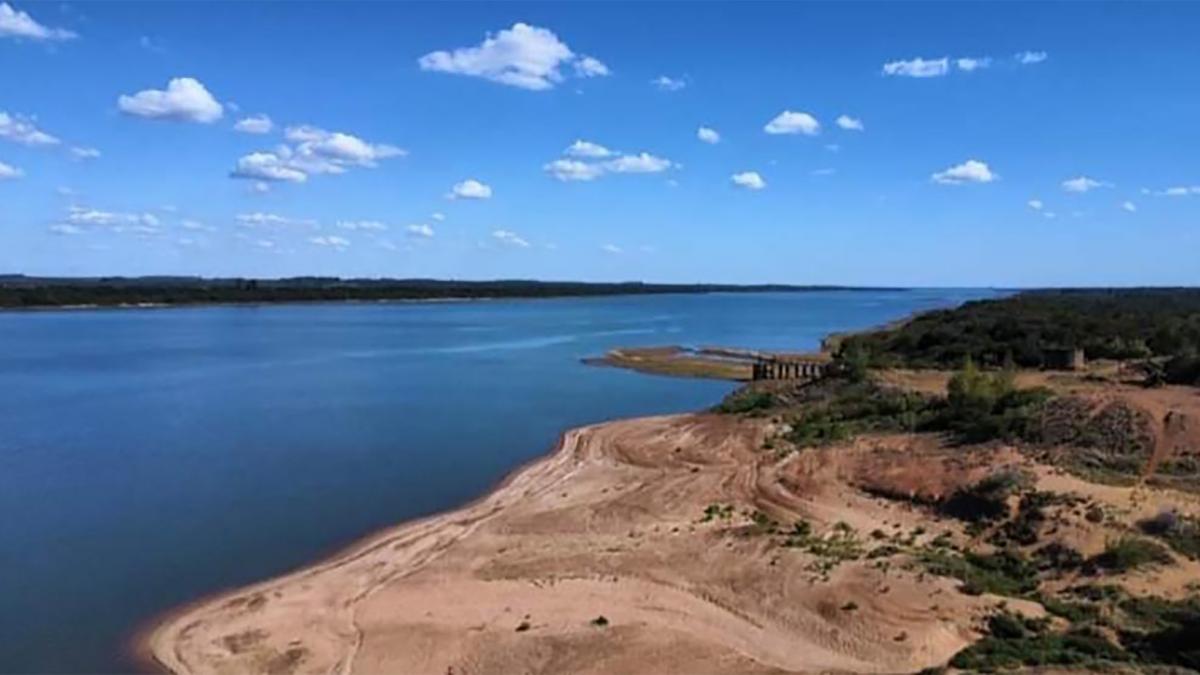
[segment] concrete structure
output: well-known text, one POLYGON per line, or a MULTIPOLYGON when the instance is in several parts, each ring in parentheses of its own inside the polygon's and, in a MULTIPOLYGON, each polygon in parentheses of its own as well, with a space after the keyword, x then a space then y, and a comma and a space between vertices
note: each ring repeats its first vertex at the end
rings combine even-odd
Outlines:
POLYGON ((832 365, 830 362, 811 358, 799 357, 769 356, 756 358, 752 367, 752 380, 811 380, 818 379, 824 376, 832 365))
POLYGON ((1076 371, 1083 370, 1086 366, 1086 358, 1082 348, 1048 348, 1042 350, 1042 357, 1043 367, 1047 369, 1076 371))

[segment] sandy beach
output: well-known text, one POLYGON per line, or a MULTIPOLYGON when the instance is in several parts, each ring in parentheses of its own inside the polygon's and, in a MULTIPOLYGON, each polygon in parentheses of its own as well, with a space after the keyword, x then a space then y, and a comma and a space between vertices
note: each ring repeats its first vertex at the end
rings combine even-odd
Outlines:
POLYGON ((781 523, 804 517, 822 529, 841 522, 856 530, 911 530, 929 519, 902 505, 869 497, 849 485, 880 453, 864 445, 862 452, 816 453, 778 464, 762 451, 766 421, 704 414, 626 420, 571 430, 553 453, 519 471, 492 493, 462 509, 387 530, 324 562, 283 577, 213 597, 171 613, 139 638, 139 648, 159 666, 175 673, 354 672, 903 672, 940 664, 976 637, 975 623, 999 599, 954 593, 955 581, 856 560, 820 571, 809 554, 776 547, 741 515, 705 519, 708 504, 760 510, 781 523))

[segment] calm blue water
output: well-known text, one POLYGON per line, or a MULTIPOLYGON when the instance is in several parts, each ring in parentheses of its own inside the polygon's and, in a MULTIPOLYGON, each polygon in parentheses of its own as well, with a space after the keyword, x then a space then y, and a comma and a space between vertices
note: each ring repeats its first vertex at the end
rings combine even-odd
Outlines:
POLYGON ((918 291, 665 296, 435 304, 322 305, 0 313, 0 671, 112 671, 132 668, 122 651, 125 638, 141 621, 166 608, 223 587, 255 581, 300 565, 387 524, 453 507, 481 494, 516 466, 548 450, 565 427, 614 418, 712 406, 732 387, 723 383, 662 378, 582 365, 580 359, 619 346, 675 344, 810 349, 828 332, 878 324, 919 310, 991 295, 986 291, 922 290, 918 291))

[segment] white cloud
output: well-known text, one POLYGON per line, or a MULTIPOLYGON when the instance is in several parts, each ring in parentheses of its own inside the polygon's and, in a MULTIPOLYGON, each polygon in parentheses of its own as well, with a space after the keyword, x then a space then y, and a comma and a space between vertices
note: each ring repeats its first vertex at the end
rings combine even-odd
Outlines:
POLYGON ((1038 199, 1032 199, 1027 202, 1028 207, 1036 211, 1041 211, 1044 207, 1044 202, 1038 199))
POLYGON ((407 155, 406 150, 386 144, 373 144, 351 134, 343 132, 332 132, 308 125, 287 127, 284 138, 297 144, 293 151, 299 160, 312 159, 331 162, 341 167, 350 164, 373 168, 378 160, 407 155))
POLYGON ((100 157, 101 153, 98 149, 89 147, 75 146, 70 149, 70 152, 73 158, 81 161, 85 160, 96 159, 100 157))
POLYGON ((296 225, 310 227, 314 227, 318 224, 312 220, 299 220, 286 217, 271 213, 261 212, 236 214, 235 218, 241 226, 254 228, 259 227, 269 227, 276 228, 284 226, 296 225))
POLYGON ((586 140, 578 139, 564 151, 564 154, 574 157, 597 158, 604 158, 612 156, 614 153, 606 147, 586 140))
POLYGON ((492 198, 492 188, 489 186, 475 179, 467 179, 454 185, 451 191, 447 196, 452 199, 464 199, 484 200, 492 198))
POLYGON ((577 55, 550 30, 522 23, 515 23, 512 27, 487 36, 479 46, 459 48, 452 51, 434 51, 419 58, 418 63, 422 70, 481 77, 488 80, 530 90, 548 90, 565 79, 560 67, 571 64, 579 77, 591 77, 607 75, 609 70, 603 63, 592 57, 577 55))
POLYGON ((356 231, 383 231, 388 229, 387 225, 381 222, 372 220, 361 220, 357 221, 338 221, 335 226, 345 230, 356 231))
POLYGON ((1163 196, 1179 197, 1191 195, 1200 195, 1200 185, 1196 185, 1194 186, 1172 186, 1156 193, 1154 193, 1163 196))
POLYGON ((255 152, 240 158, 231 176, 238 178, 243 178, 264 181, 282 181, 300 183, 305 182, 308 177, 306 173, 290 165, 287 160, 274 153, 266 152, 255 152))
POLYGON ((720 135, 716 130, 705 126, 700 126, 697 131, 697 138, 701 141, 711 144, 716 144, 720 142, 720 135))
POLYGON ((433 212, 430 217, 434 220, 440 222, 445 221, 446 217, 444 213, 440 212, 433 212))
POLYGON ((334 235, 319 236, 311 237, 307 240, 312 244, 319 246, 330 247, 336 250, 343 250, 351 245, 350 241, 344 238, 334 235))
POLYGON ((69 207, 64 223, 58 224, 72 226, 76 228, 106 228, 114 232, 146 235, 160 233, 160 219, 152 213, 120 212, 115 212, 77 206, 73 205, 69 207))
POLYGON ((766 188, 766 182, 757 172, 751 171, 745 172, 736 173, 731 176, 731 181, 737 186, 756 191, 766 188))
POLYGON ((530 243, 515 233, 507 230, 500 229, 492 232, 492 237, 503 244, 521 248, 526 248, 530 247, 530 243))
POLYGON ((23 176, 23 171, 15 167, 2 162, 0 162, 0 180, 9 180, 19 178, 23 176))
POLYGON ((543 170, 547 172, 560 181, 588 181, 593 180, 603 175, 604 171, 603 167, 599 165, 571 159, 559 159, 543 165, 543 170))
POLYGON ((1066 180, 1061 183, 1062 189, 1068 192, 1077 193, 1085 193, 1093 189, 1101 187, 1111 187, 1111 184, 1084 176, 1066 180))
POLYGON ((55 234, 69 236, 83 234, 85 230, 77 226, 66 223, 56 223, 58 224, 53 224, 48 227, 49 231, 55 234))
POLYGON ((975 159, 970 159, 963 163, 933 174, 930 178, 935 182, 943 184, 984 183, 992 182, 998 178, 990 169, 986 163, 975 159))
POLYGON ((0 2, 0 37, 10 37, 28 39, 38 41, 63 41, 76 38, 77 34, 69 30, 44 26, 36 21, 26 12, 16 10, 6 2, 0 2))
POLYGON ((643 152, 636 155, 623 155, 603 164, 605 170, 616 173, 656 173, 664 171, 672 167, 672 161, 643 152))
POLYGON ((911 60, 899 60, 884 64, 882 71, 884 75, 923 78, 945 76, 949 71, 949 60, 946 56, 939 59, 931 59, 915 58, 911 60))
POLYGON ((194 231, 215 231, 215 228, 199 221, 188 219, 184 219, 178 224, 184 229, 194 231))
POLYGON ((411 224, 406 227, 406 231, 410 236, 428 239, 434 237, 434 231, 432 227, 426 224, 411 224))
POLYGON ((260 114, 240 119, 234 126, 234 130, 245 133, 256 134, 266 134, 271 132, 274 126, 270 117, 264 114, 260 114))
POLYGON ((1048 59, 1048 54, 1043 51, 1027 51, 1016 54, 1015 58, 1020 64, 1027 65, 1040 63, 1048 59))
POLYGON ((673 78, 665 75, 661 75, 650 82, 661 91, 668 91, 672 92, 684 89, 687 85, 686 80, 673 78))
POLYGON ((820 130, 820 124, 813 116, 805 112, 797 112, 786 110, 764 125, 764 131, 769 134, 792 134, 817 135, 820 130))
POLYGON ((836 119, 837 126, 844 130, 864 131, 864 126, 861 119, 851 117, 847 115, 843 114, 836 119))
POLYGON ((611 74, 609 69, 605 64, 594 58, 589 56, 583 56, 574 63, 575 74, 580 77, 586 78, 607 76, 611 74))
POLYGON ((223 108, 199 80, 189 77, 180 77, 170 80, 165 90, 147 89, 132 95, 121 95, 118 100, 118 108, 127 114, 152 119, 204 123, 213 123, 223 116, 223 108))
POLYGON ((58 145, 61 140, 38 129, 29 119, 0 111, 0 138, 31 147, 58 145))
POLYGON ((607 253, 617 255, 615 254, 620 254, 624 251, 622 248, 616 245, 609 243, 601 246, 601 250, 607 253))
POLYGON ((1131 213, 1137 211, 1137 206, 1131 201, 1126 200, 1121 204, 1121 208, 1126 211, 1131 213))
POLYGON ((989 57, 972 58, 970 57, 963 57, 955 60, 957 68, 965 72, 970 72, 989 67, 993 60, 989 57))
POLYGON ((303 183, 310 175, 341 174, 353 167, 375 168, 380 160, 405 155, 405 150, 386 144, 374 144, 346 132, 330 132, 307 124, 286 128, 285 138, 296 145, 281 144, 272 151, 259 151, 240 157, 230 177, 264 181, 303 183))

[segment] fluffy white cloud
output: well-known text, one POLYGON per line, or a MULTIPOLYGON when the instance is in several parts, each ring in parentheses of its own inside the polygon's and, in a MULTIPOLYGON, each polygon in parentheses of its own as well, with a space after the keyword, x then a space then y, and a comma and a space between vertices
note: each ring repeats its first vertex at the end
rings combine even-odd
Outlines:
POLYGON ((564 154, 574 157, 597 158, 604 158, 612 156, 615 153, 603 146, 586 140, 578 139, 565 150, 564 154))
POLYGON ((63 41, 75 38, 77 34, 72 31, 60 28, 51 28, 37 22, 28 13, 14 9, 8 2, 0 2, 0 37, 7 37, 20 38, 38 41, 63 41))
POLYGON ((544 164, 543 170, 547 172, 560 181, 588 181, 593 180, 603 175, 604 171, 602 165, 570 159, 560 159, 544 164))
POLYGON ((489 186, 475 179, 467 179, 454 185, 451 191, 447 196, 453 199, 464 199, 484 200, 492 198, 492 188, 489 186))
POLYGON ((283 181, 299 183, 305 182, 308 177, 306 173, 290 165, 287 160, 274 153, 266 152, 255 152, 240 158, 231 176, 238 178, 242 178, 266 181, 283 181))
POLYGON ((1041 211, 1044 207, 1044 202, 1038 199, 1032 199, 1027 202, 1028 207, 1036 211, 1041 211))
POLYGON ((69 236, 83 234, 85 230, 77 226, 66 223, 57 223, 49 226, 48 230, 55 234, 69 236))
POLYGON ((84 160, 96 159, 100 157, 101 153, 98 149, 89 147, 75 146, 70 149, 70 152, 73 158, 83 161, 84 160))
POLYGON ((31 147, 57 145, 61 143, 59 139, 38 129, 29 119, 0 111, 0 138, 31 147))
POLYGON ((0 161, 0 180, 9 180, 19 178, 24 175, 20 169, 0 161))
POLYGON ((974 58, 970 57, 962 57, 955 60, 955 64, 960 71, 970 72, 989 67, 993 60, 989 57, 974 58))
POLYGON ((121 95, 118 100, 118 108, 124 113, 144 118, 177 121, 204 123, 213 123, 223 116, 223 107, 199 81, 190 77, 179 77, 170 80, 165 90, 147 89, 132 95, 121 95))
POLYGON ((492 232, 492 237, 501 243, 511 246, 522 248, 526 248, 530 247, 530 243, 515 233, 507 230, 500 229, 492 232))
POLYGON ((383 231, 388 229, 387 225, 379 221, 367 220, 362 220, 358 221, 338 221, 335 226, 345 230, 356 231, 383 231))
POLYGON ((308 125, 301 125, 287 128, 284 138, 297 144, 294 151, 298 158, 314 158, 320 161, 328 161, 343 167, 348 164, 370 167, 375 166, 378 160, 407 155, 404 149, 385 144, 372 144, 354 135, 342 132, 331 132, 308 125))
POLYGON ((661 91, 668 91, 672 92, 684 89, 687 85, 686 80, 673 78, 665 75, 661 75, 650 82, 661 91))
POLYGON ((1030 65, 1040 63, 1048 59, 1048 54, 1043 51, 1026 51, 1017 54, 1015 57, 1019 64, 1030 65))
POLYGON ((241 119, 234 125, 234 129, 240 132, 254 134, 266 134, 271 132, 274 126, 270 117, 264 114, 260 114, 241 119))
POLYGON ((836 119, 836 123, 839 128, 845 130, 864 131, 864 126, 861 119, 851 117, 847 115, 843 114, 836 119))
POLYGON ((747 171, 733 174, 731 178, 732 183, 740 187, 755 191, 764 189, 767 186, 765 181, 756 171, 747 171))
POLYGON ((303 183, 312 175, 344 173, 352 167, 376 168, 379 160, 405 155, 406 151, 391 145, 370 143, 354 135, 343 132, 331 132, 314 126, 300 125, 285 129, 285 138, 296 145, 281 144, 274 151, 259 151, 240 157, 230 177, 263 181, 303 183))
POLYGON ((426 224, 411 224, 406 227, 406 231, 409 236, 428 239, 434 237, 434 231, 432 227, 426 224))
POLYGON ((764 126, 764 131, 769 134, 792 134, 817 135, 820 130, 820 124, 813 116, 805 112, 796 112, 789 110, 785 110, 764 126))
POLYGON ((589 56, 577 55, 550 30, 522 23, 515 23, 512 27, 487 36, 479 46, 459 48, 452 51, 434 51, 419 58, 418 63, 422 70, 481 77, 488 80, 530 90, 548 90, 564 80, 564 76, 560 69, 567 64, 574 65, 574 72, 581 77, 594 77, 610 74, 608 69, 601 61, 589 56))
POLYGON ((607 66, 595 58, 588 56, 583 56, 574 63, 575 72, 577 76, 586 78, 607 76, 611 74, 607 66))
POLYGON ((716 130, 705 126, 700 126, 697 131, 697 138, 701 141, 711 144, 716 144, 720 142, 720 135, 716 130))
POLYGON ((623 252, 622 248, 614 244, 609 243, 601 246, 601 250, 607 253, 612 254, 620 254, 623 252))
POLYGON ((945 184, 986 183, 994 181, 997 177, 985 162, 973 159, 969 159, 961 164, 949 168, 943 171, 934 173, 931 177, 934 182, 945 184))
POLYGON ((884 64, 882 71, 884 75, 920 78, 938 77, 948 74, 950 65, 948 57, 927 60, 919 57, 909 60, 899 60, 884 64))
POLYGON ((618 154, 603 146, 587 141, 577 140, 563 152, 568 156, 544 164, 542 168, 553 177, 563 182, 578 181, 590 181, 610 173, 658 173, 672 168, 675 164, 669 160, 646 152, 635 154, 618 154), (576 158, 583 158, 596 161, 585 161, 576 158))
POLYGON ((1126 200, 1121 204, 1121 208, 1126 211, 1131 213, 1137 211, 1137 206, 1131 201, 1126 200))
POLYGON ((1084 176, 1066 180, 1061 183, 1062 189, 1068 192, 1077 193, 1085 193, 1093 189, 1104 187, 1111 187, 1111 184, 1084 176))
POLYGON ((338 250, 343 250, 351 245, 350 241, 344 238, 334 235, 325 235, 312 237, 307 240, 312 244, 319 246, 328 247, 338 250))
POLYGON ((153 213, 115 212, 77 206, 69 206, 65 221, 61 225, 68 225, 78 229, 93 228, 103 228, 120 233, 131 233, 143 235, 158 234, 161 230, 161 221, 153 213))
POLYGON ((440 222, 445 221, 446 217, 444 213, 440 212, 433 212, 430 217, 434 220, 440 222))
POLYGON ((656 173, 665 171, 674 165, 670 160, 643 152, 636 155, 624 155, 608 161, 603 164, 605 170, 616 173, 656 173))

